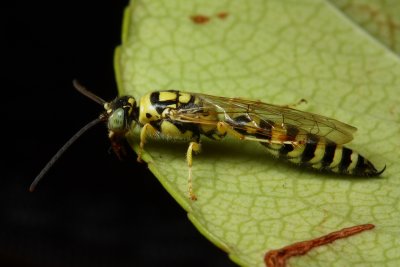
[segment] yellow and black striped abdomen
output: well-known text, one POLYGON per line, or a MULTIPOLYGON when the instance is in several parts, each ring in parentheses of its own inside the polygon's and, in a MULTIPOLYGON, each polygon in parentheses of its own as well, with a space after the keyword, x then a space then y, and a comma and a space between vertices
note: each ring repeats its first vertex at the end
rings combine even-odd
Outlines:
POLYGON ((288 138, 294 140, 293 144, 288 143, 280 144, 260 143, 268 149, 270 153, 280 158, 301 166, 313 168, 321 171, 358 176, 377 176, 383 172, 383 170, 378 171, 371 162, 353 150, 341 145, 339 145, 323 137, 309 133, 304 132, 295 128, 288 127, 287 131, 288 135, 288 138))

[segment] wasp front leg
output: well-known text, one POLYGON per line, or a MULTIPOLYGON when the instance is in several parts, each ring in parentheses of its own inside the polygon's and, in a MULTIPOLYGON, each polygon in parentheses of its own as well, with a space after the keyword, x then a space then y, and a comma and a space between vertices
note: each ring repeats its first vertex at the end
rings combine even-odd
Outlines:
POLYGON ((138 155, 137 160, 138 162, 142 162, 142 154, 144 149, 144 145, 146 141, 146 137, 150 135, 150 136, 155 135, 157 134, 157 130, 149 123, 146 123, 142 128, 140 134, 140 142, 138 155))
POLYGON ((119 160, 123 160, 126 157, 127 153, 127 148, 126 150, 127 144, 125 136, 120 135, 115 133, 112 131, 110 131, 109 134, 109 138, 111 142, 111 145, 112 149, 118 158, 119 160))
POLYGON ((201 146, 199 142, 197 142, 191 141, 188 148, 186 157, 188 166, 188 196, 190 199, 194 201, 198 199, 197 198, 193 191, 192 174, 193 154, 193 152, 197 153, 200 152, 201 146))

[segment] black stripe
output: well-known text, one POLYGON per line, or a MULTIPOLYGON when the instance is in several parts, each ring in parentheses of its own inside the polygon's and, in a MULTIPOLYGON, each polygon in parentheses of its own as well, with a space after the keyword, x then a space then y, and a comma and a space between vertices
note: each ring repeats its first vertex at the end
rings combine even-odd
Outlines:
POLYGON ((154 128, 159 132, 161 132, 161 128, 162 120, 154 120, 156 121, 151 121, 149 122, 152 127, 153 125, 153 129, 154 128))
POLYGON ((246 130, 247 123, 252 121, 249 117, 248 115, 241 115, 232 119, 233 121, 233 127, 235 130, 236 131, 244 135, 248 135, 247 131, 246 130))
MULTIPOLYGON (((156 110, 158 114, 162 114, 162 113, 168 105, 172 105, 174 104, 176 105, 178 100, 177 98, 173 100, 170 100, 160 101, 160 92, 152 92, 150 96, 150 101, 152 105, 156 110)), ((171 90, 166 91, 168 92, 177 93, 177 91, 171 90)))
POLYGON ((359 155, 358 156, 358 157, 356 165, 353 170, 353 173, 357 175, 362 175, 364 172, 366 168, 365 162, 365 158, 363 156, 359 155))
POLYGON ((158 92, 152 92, 150 96, 150 101, 152 105, 155 105, 159 103, 159 97, 160 93, 158 92))
POLYGON ((233 120, 240 125, 246 125, 248 122, 252 121, 249 117, 248 115, 241 115, 239 116, 234 118, 233 120))
POLYGON ((263 128, 262 132, 256 132, 255 137, 262 139, 266 139, 271 140, 272 130, 272 128, 274 124, 272 121, 268 121, 260 119, 259 126, 262 130, 263 128))
POLYGON ((351 161, 352 150, 349 149, 345 147, 343 147, 342 156, 341 160, 338 167, 339 167, 339 172, 342 173, 347 173, 347 169, 350 164, 351 164, 352 160, 351 161))
POLYGON ((287 154, 292 151, 294 150, 294 146, 290 144, 283 144, 283 145, 279 150, 279 156, 282 157, 287 157, 287 154))
POLYGON ((162 124, 167 121, 173 124, 181 133, 181 134, 185 134, 187 131, 191 131, 193 136, 197 138, 199 135, 200 137, 200 132, 199 128, 196 124, 184 123, 178 121, 174 121, 170 119, 164 119, 160 120, 150 121, 150 123, 156 130, 162 134, 161 127, 162 124))
POLYGON ((165 107, 159 100, 160 92, 153 92, 152 94, 151 92, 150 99, 151 105, 155 108, 158 114, 162 114, 162 113, 165 108, 165 107))
POLYGON ((323 168, 328 167, 333 161, 333 160, 335 153, 337 145, 334 143, 327 143, 325 147, 325 150, 324 155, 321 161, 322 167, 323 168))
POLYGON ((296 139, 297 135, 299 132, 298 128, 294 127, 289 127, 291 126, 287 127, 286 133, 289 138, 287 139, 292 140, 294 141, 296 139))
POLYGON ((306 145, 301 158, 302 163, 305 163, 311 160, 315 155, 315 151, 317 147, 319 139, 316 135, 311 134, 307 134, 307 140, 306 145))
MULTIPOLYGON (((288 127, 286 131, 287 136, 288 136, 287 140, 290 141, 295 141, 296 139, 296 137, 299 131, 296 127, 288 127)), ((285 144, 280 148, 279 153, 280 157, 286 157, 288 153, 294 150, 294 146, 291 144, 285 144)))

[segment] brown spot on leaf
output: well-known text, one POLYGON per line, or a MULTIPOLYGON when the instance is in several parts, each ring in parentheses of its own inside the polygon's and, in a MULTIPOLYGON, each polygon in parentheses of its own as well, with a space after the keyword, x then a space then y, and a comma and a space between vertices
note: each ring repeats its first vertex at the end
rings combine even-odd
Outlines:
POLYGON ((338 231, 310 240, 300 242, 289 245, 280 249, 274 250, 269 251, 265 254, 264 261, 267 267, 286 267, 286 262, 290 257, 303 255, 309 252, 313 248, 331 243, 339 239, 348 237, 361 232, 372 229, 375 227, 373 224, 363 224, 365 225, 360 225, 342 229, 338 231))
POLYGON ((193 22, 193 23, 198 24, 204 24, 208 22, 209 22, 210 18, 208 16, 202 15, 194 15, 190 17, 193 22))
POLYGON ((217 17, 221 19, 225 19, 229 14, 226 12, 221 12, 217 14, 217 17))
POLYGON ((351 14, 355 14, 356 18, 359 17, 368 17, 368 19, 359 20, 360 25, 368 29, 368 24, 375 24, 375 30, 370 30, 373 34, 385 40, 387 45, 394 50, 398 41, 396 40, 397 34, 400 30, 400 23, 398 18, 392 16, 387 12, 383 9, 381 9, 378 5, 364 4, 349 4, 344 6, 341 8, 351 14))

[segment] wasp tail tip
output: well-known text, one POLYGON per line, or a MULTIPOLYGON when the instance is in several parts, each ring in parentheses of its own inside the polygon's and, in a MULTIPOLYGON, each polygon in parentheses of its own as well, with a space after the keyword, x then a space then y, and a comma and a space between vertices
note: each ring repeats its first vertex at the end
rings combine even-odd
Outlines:
POLYGON ((382 174, 386 169, 387 165, 386 167, 386 163, 385 166, 381 169, 383 170, 378 171, 376 174, 376 176, 378 176, 382 174))

